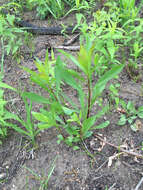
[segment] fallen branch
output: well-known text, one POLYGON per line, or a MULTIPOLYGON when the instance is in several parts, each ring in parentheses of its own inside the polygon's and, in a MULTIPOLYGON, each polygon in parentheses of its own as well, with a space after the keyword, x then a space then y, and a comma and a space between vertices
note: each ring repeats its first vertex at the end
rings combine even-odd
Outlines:
POLYGON ((129 151, 124 149, 119 146, 117 146, 113 144, 106 141, 99 136, 100 135, 95 134, 94 136, 103 142, 117 149, 118 150, 119 150, 125 153, 139 158, 143 158, 143 155, 133 152, 129 151))

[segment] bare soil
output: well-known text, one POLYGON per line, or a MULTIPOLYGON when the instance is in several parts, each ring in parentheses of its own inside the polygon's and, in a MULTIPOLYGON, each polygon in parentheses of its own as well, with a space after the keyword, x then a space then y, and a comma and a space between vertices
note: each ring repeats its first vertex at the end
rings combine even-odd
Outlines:
MULTIPOLYGON (((119 151, 114 147, 106 143, 103 146, 103 142, 96 137, 97 134, 102 134, 101 138, 117 146, 123 145, 126 150, 135 152, 143 155, 141 148, 141 144, 143 141, 143 122, 141 119, 141 129, 136 132, 132 131, 129 126, 118 126, 117 124, 120 114, 116 110, 112 110, 104 119, 110 120, 111 124, 103 130, 95 132, 93 136, 85 141, 85 143, 89 151, 94 155, 94 159, 86 154, 82 146, 80 150, 76 151, 62 143, 58 146, 57 141, 57 133, 54 128, 40 133, 37 138, 37 146, 34 151, 26 139, 12 130, 10 130, 8 136, 0 147, 0 174, 4 176, 0 183, 0 190, 40 190, 40 185, 46 178, 55 157, 57 157, 54 171, 50 179, 46 189, 53 190, 124 190, 134 190, 141 179, 143 175, 143 159, 127 154, 123 154, 119 151), (121 153, 120 155, 113 159, 110 167, 108 166, 109 162, 109 158, 117 153, 121 153), (32 174, 27 168, 36 173, 38 177, 32 174)), ((48 36, 33 36, 34 52, 31 57, 31 49, 24 46, 21 51, 21 60, 19 65, 9 56, 5 56, 4 66, 5 72, 5 76, 4 81, 8 84, 17 88, 30 90, 33 91, 40 91, 37 87, 29 83, 29 75, 18 66, 25 66, 35 70, 34 59, 35 56, 42 60, 44 60, 47 47, 47 43, 53 45, 62 45, 64 41, 64 36, 48 36)), ((143 104, 143 98, 141 94, 142 88, 142 81, 136 83, 132 81, 125 70, 123 70, 118 80, 121 84, 120 97, 127 101, 131 100, 138 106, 143 104)), ((6 99, 11 99, 15 98, 12 108, 8 108, 12 111, 15 106, 21 115, 25 116, 24 105, 20 98, 12 92, 6 91, 5 95, 6 99)), ((36 22, 47 27, 48 20, 36 22)), ((105 92, 103 96, 104 101, 108 101, 108 93, 105 92)), ((74 99, 74 92, 68 89, 67 91, 74 99)), ((34 104, 34 109, 37 110, 39 105, 34 104)), ((55 49, 55 56, 60 55, 55 49)), ((143 190, 143 185, 138 190, 143 190)), ((74 66, 69 62, 70 67, 74 66)), ((64 17, 65 22, 69 22, 64 17)))

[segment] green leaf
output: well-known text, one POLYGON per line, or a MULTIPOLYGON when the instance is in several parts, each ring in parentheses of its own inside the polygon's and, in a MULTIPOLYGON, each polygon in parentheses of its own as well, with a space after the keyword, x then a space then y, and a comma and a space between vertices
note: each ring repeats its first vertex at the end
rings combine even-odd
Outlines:
POLYGON ((38 128, 41 130, 48 129, 55 126, 52 125, 47 123, 44 124, 38 124, 38 128))
POLYGON ((143 112, 143 106, 141 106, 138 108, 138 112, 143 112))
POLYGON ((50 104, 49 99, 46 98, 35 93, 29 92, 25 92, 21 95, 24 97, 25 97, 29 99, 33 102, 35 102, 45 104, 50 104))
POLYGON ((57 120, 60 124, 65 125, 64 121, 63 121, 57 114, 55 118, 56 120, 56 122, 57 120))
POLYGON ((136 115, 138 115, 138 117, 142 119, 143 117, 143 112, 140 112, 136 115))
POLYGON ((68 70, 72 76, 78 79, 79 79, 79 80, 84 82, 85 80, 83 76, 81 76, 81 74, 71 69, 68 69, 68 70))
POLYGON ((6 88, 14 91, 18 91, 16 89, 2 82, 0 82, 0 87, 2 88, 6 88))
POLYGON ((118 91, 116 87, 114 86, 116 85, 111 84, 109 88, 111 92, 112 92, 114 96, 118 96, 118 91))
POLYGON ((94 60, 95 70, 97 66, 98 66, 99 60, 99 54, 96 53, 94 57, 94 60))
POLYGON ((60 139, 62 142, 64 139, 64 138, 61 134, 57 136, 59 140, 60 139))
POLYGON ((56 73, 55 71, 56 79, 56 83, 58 83, 57 87, 59 88, 59 81, 63 80, 65 82, 69 85, 73 87, 73 88, 78 90, 79 89, 81 88, 74 78, 73 78, 72 74, 68 71, 69 70, 63 67, 65 66, 59 65, 63 62, 60 61, 60 58, 58 58, 56 64, 57 62, 56 67, 56 73))
POLYGON ((49 120, 49 118, 43 114, 41 113, 36 112, 32 112, 32 114, 35 118, 37 120, 43 122, 48 122, 49 120))
POLYGON ((47 77, 46 79, 41 76, 40 73, 37 73, 25 67, 22 67, 23 69, 24 70, 30 74, 32 75, 30 77, 31 81, 32 81, 37 84, 41 87, 47 91, 49 91, 49 87, 48 84, 49 86, 49 81, 47 77))
POLYGON ((57 62, 56 77, 56 82, 57 88, 61 88, 58 86, 60 86, 59 81, 61 81, 62 80, 73 88, 77 90, 79 94, 79 98, 82 109, 84 110, 85 105, 84 100, 85 95, 83 89, 82 91, 82 86, 78 83, 77 82, 72 75, 68 70, 69 69, 64 68, 64 66, 60 66, 59 63, 61 62, 57 62))
POLYGON ((78 57, 78 61, 80 65, 80 66, 85 74, 86 74, 88 77, 90 73, 91 61, 92 61, 91 58, 92 55, 91 52, 86 50, 84 46, 82 46, 81 45, 80 50, 78 57))
POLYGON ((127 119, 129 124, 130 124, 138 117, 136 116, 132 116, 127 119))
POLYGON ((83 136, 87 131, 91 130, 90 129, 94 124, 96 120, 96 115, 91 117, 90 116, 87 120, 86 118, 83 122, 82 131, 83 136))
POLYGON ((111 40, 107 40, 107 48, 111 57, 112 60, 114 58, 115 50, 116 52, 115 47, 113 40, 109 39, 111 40))
POLYGON ((23 134, 27 136, 31 137, 30 133, 27 132, 16 125, 9 123, 7 125, 12 128, 16 131, 21 134, 23 134))
POLYGON ((79 150, 80 149, 79 146, 73 146, 73 150, 79 150))
POLYGON ((127 121, 126 116, 125 115, 121 115, 121 117, 119 121, 118 120, 118 125, 125 125, 127 121))
POLYGON ((58 96, 58 93, 60 89, 60 85, 62 81, 62 77, 61 73, 63 68, 63 63, 61 59, 60 60, 60 56, 58 56, 56 60, 56 63, 54 71, 56 80, 55 83, 56 81, 56 92, 58 96))
POLYGON ((127 105, 125 101, 121 99, 120 102, 120 103, 122 107, 126 112, 127 109, 127 105))
POLYGON ((72 126, 68 125, 64 126, 66 127, 66 131, 70 136, 77 135, 79 134, 78 130, 79 130, 77 126, 73 126, 72 124, 72 126))
POLYGON ((64 112, 66 115, 70 115, 75 112, 76 112, 76 110, 70 109, 66 107, 63 106, 62 108, 64 112))
POLYGON ((13 119, 19 121, 20 120, 18 116, 16 114, 8 112, 9 111, 5 111, 4 118, 4 120, 9 119, 13 119))
POLYGON ((68 122, 77 122, 78 123, 80 121, 78 115, 74 112, 71 116, 71 118, 66 121, 68 122))
POLYGON ((131 111, 133 113, 135 110, 135 108, 132 102, 130 100, 127 105, 127 110, 131 111))
POLYGON ((84 134, 83 139, 89 138, 91 135, 92 137, 93 131, 88 131, 84 134))
POLYGON ((7 17, 7 21, 8 21, 10 25, 14 25, 15 16, 13 15, 9 15, 8 13, 7 17))
POLYGON ((97 41, 96 39, 96 42, 95 49, 100 52, 104 55, 106 55, 103 57, 108 57, 109 56, 105 48, 104 49, 104 44, 103 39, 99 40, 99 37, 97 41))
POLYGON ((72 60, 70 61, 74 61, 72 62, 76 64, 74 65, 77 65, 83 72, 84 70, 84 69, 79 63, 76 59, 75 57, 68 53, 62 50, 57 50, 68 58, 72 60))
POLYGON ((101 124, 94 127, 91 128, 93 129, 102 129, 107 127, 110 123, 109 121, 106 121, 102 123, 101 124))
POLYGON ((123 64, 119 65, 114 65, 111 70, 107 71, 99 80, 96 84, 93 90, 93 95, 91 103, 92 106, 99 95, 100 96, 106 85, 108 81, 112 79, 119 74, 122 70, 124 66, 123 64))

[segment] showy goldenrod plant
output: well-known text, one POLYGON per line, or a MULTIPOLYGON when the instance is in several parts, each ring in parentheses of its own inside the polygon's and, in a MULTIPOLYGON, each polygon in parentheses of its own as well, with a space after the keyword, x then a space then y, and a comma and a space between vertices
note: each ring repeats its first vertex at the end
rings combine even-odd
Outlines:
POLYGON ((41 130, 47 129, 52 127, 56 127, 59 133, 58 138, 58 143, 62 140, 71 146, 76 142, 78 142, 92 135, 94 129, 100 129, 108 126, 110 121, 104 121, 98 125, 96 123, 97 119, 102 117, 108 110, 108 105, 105 105, 100 108, 100 111, 93 109, 93 107, 96 101, 98 104, 98 99, 101 95, 106 86, 107 82, 112 79, 120 73, 123 68, 123 64, 117 65, 113 65, 111 69, 106 72, 98 81, 93 82, 93 81, 98 63, 98 58, 97 54, 94 54, 95 44, 87 37, 85 45, 81 45, 77 58, 63 51, 59 51, 63 54, 75 64, 81 72, 77 72, 76 70, 68 68, 68 63, 63 62, 59 56, 56 60, 56 63, 52 65, 50 60, 48 60, 48 53, 47 53, 45 63, 35 61, 38 71, 38 72, 33 71, 27 68, 23 69, 30 73, 32 81, 37 84, 45 90, 48 94, 47 100, 43 97, 40 99, 39 95, 29 92, 25 92, 23 95, 33 101, 41 103, 43 102, 44 106, 39 112, 31 112, 35 119, 39 121, 38 128, 41 130), (68 87, 77 93, 77 104, 72 100, 72 96, 68 96, 66 93, 66 89, 64 89, 64 86, 68 87), (53 66, 54 68, 54 74, 53 71, 53 66))

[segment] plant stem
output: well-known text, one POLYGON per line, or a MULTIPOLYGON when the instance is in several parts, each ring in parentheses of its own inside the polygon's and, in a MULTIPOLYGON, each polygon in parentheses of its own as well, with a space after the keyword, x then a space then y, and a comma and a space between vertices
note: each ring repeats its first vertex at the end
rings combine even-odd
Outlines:
MULTIPOLYGON (((58 99, 55 94, 52 88, 50 87, 49 87, 51 92, 56 100, 58 102, 59 102, 58 99)), ((62 117, 65 124, 67 124, 66 120, 64 116, 64 114, 62 117)))
POLYGON ((88 105, 87 118, 89 118, 90 111, 91 97, 91 92, 90 79, 88 77, 88 105))

